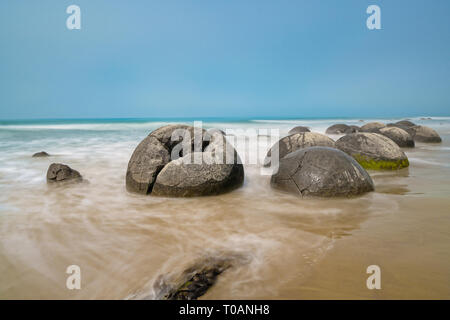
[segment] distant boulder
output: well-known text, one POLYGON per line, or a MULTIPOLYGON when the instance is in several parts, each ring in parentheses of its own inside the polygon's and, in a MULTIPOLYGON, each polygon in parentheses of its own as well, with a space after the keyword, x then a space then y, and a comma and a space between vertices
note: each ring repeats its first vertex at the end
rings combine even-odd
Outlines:
POLYGON ((412 134, 414 141, 418 142, 427 143, 438 143, 442 142, 442 140, 438 133, 433 129, 429 127, 425 126, 414 126, 409 128, 412 133, 412 134))
POLYGON ((401 120, 403 121, 399 121, 394 124, 398 126, 411 127, 416 126, 416 124, 408 120, 401 120))
POLYGON ((144 194, 151 194, 163 196, 184 197, 215 195, 232 190, 242 185, 244 178, 244 169, 237 153, 227 141, 221 131, 212 129, 207 131, 184 125, 168 125, 155 130, 140 143, 131 156, 127 169, 126 180, 126 186, 128 191, 144 194))
POLYGON ((289 131, 290 136, 292 134, 307 132, 310 132, 310 129, 307 127, 301 126, 297 126, 293 128, 289 131))
POLYGON ((360 132, 366 132, 379 133, 379 130, 382 128, 386 127, 386 125, 382 123, 378 122, 371 122, 366 124, 360 128, 360 132))
POLYGON ((355 133, 344 136, 336 141, 336 147, 356 159, 361 166, 367 169, 379 170, 382 169, 389 170, 405 168, 409 166, 408 158, 396 143, 390 139, 380 134, 374 133, 355 133))
POLYGON ((78 182, 82 181, 82 177, 80 173, 66 165, 58 163, 54 163, 49 166, 47 173, 47 183, 51 183, 74 182, 78 182))
POLYGON ((348 129, 346 129, 344 133, 347 134, 359 132, 362 129, 358 126, 354 125, 350 125, 349 124, 348 129))
POLYGON ((345 124, 335 124, 326 129, 326 134, 344 134, 348 129, 349 131, 349 126, 345 124))
POLYGON ((386 127, 380 129, 380 134, 381 134, 389 138, 395 142, 399 147, 406 147, 411 148, 415 146, 414 140, 408 132, 398 127, 386 127))
POLYGON ((303 197, 325 197, 354 196, 369 192, 374 190, 374 185, 372 180, 366 171, 352 158, 343 152, 334 148, 322 147, 309 147, 290 153, 282 159, 281 158, 278 172, 271 177, 271 187, 282 190, 303 197))
POLYGON ((325 135, 319 133, 311 132, 304 132, 290 135, 283 138, 278 141, 268 152, 266 157, 264 161, 264 166, 268 167, 271 163, 271 158, 273 154, 276 154, 276 148, 278 148, 278 158, 281 159, 288 154, 302 148, 310 147, 315 146, 332 147, 336 146, 334 140, 325 135))
POLYGON ((48 152, 43 151, 33 154, 32 158, 33 157, 47 157, 51 156, 47 153, 48 152))

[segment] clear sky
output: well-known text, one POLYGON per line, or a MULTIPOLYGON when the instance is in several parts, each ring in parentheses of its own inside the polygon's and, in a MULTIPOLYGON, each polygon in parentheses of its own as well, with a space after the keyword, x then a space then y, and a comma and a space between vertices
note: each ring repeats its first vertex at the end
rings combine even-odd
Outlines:
POLYGON ((46 118, 175 117, 380 117, 389 116, 450 115, 450 0, 444 0, 270 0, 162 0, 158 1, 92 0, 20 0, 1 0, 0 5, 0 119, 46 118), (381 30, 369 31, 366 26, 366 9, 371 3, 381 6, 381 30), (81 7, 81 30, 67 30, 66 25, 66 9, 71 3, 81 7))

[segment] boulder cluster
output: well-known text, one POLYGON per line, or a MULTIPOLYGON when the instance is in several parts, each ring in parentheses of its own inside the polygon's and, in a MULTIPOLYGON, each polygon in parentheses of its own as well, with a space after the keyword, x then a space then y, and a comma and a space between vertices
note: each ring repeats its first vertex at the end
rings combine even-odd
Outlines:
MULTIPOLYGON (((282 138, 269 149, 264 162, 264 166, 273 165, 276 169, 271 178, 271 186, 276 189, 284 190, 302 197, 323 197, 354 196, 374 190, 374 183, 366 170, 395 170, 409 167, 408 159, 402 148, 413 148, 416 142, 425 143, 441 142, 440 136, 431 128, 414 124, 412 121, 404 120, 394 123, 370 122, 360 127, 341 123, 330 126, 325 133, 332 135, 336 134, 343 135, 335 141, 326 135, 315 132, 304 126, 298 126, 290 130, 288 135, 282 138)), ((223 132, 219 130, 206 130, 186 125, 177 124, 164 126, 153 131, 138 144, 129 161, 126 173, 126 187, 129 192, 147 195, 182 197, 217 195, 233 190, 241 186, 244 180, 244 168, 236 151, 227 141, 223 132)), ((47 173, 47 182, 51 184, 65 182, 79 182, 84 180, 80 173, 66 165, 58 163, 54 163, 49 166, 47 173)), ((41 151, 32 157, 50 157, 48 153, 41 151)))

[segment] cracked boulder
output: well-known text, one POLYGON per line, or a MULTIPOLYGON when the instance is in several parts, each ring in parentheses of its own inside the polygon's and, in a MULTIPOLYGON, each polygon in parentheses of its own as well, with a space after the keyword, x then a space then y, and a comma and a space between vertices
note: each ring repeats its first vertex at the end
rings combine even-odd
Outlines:
POLYGON ((82 181, 82 177, 80 173, 66 165, 58 163, 54 163, 49 166, 47 173, 47 183, 51 183, 74 182, 80 182, 82 181))
POLYGON ((396 143, 390 139, 380 134, 374 133, 355 133, 344 136, 336 141, 336 147, 356 159, 359 164, 366 169, 379 170, 392 170, 404 168, 409 166, 408 158, 396 143))
POLYGON ((230 191, 242 185, 244 177, 244 169, 237 153, 232 146, 228 144, 223 134, 217 130, 211 130, 207 131, 190 126, 182 125, 168 125, 155 130, 138 145, 129 161, 126 177, 126 186, 128 191, 144 194, 152 194, 162 196, 184 197, 214 195, 230 191))
POLYGON ((374 190, 374 185, 372 180, 366 171, 351 157, 339 150, 327 147, 308 147, 291 153, 281 159, 278 172, 271 177, 271 186, 276 189, 282 190, 303 197, 347 197, 360 195, 374 190))
POLYGON ((326 134, 343 134, 347 132, 350 128, 348 125, 344 124, 335 124, 326 129, 326 134))
POLYGON ((268 167, 271 163, 271 159, 272 155, 276 156, 277 150, 278 147, 278 159, 281 159, 288 154, 303 148, 315 146, 334 147, 336 143, 332 139, 325 135, 319 133, 311 132, 304 132, 290 135, 283 138, 278 141, 268 152, 266 157, 264 161, 264 166, 268 167))

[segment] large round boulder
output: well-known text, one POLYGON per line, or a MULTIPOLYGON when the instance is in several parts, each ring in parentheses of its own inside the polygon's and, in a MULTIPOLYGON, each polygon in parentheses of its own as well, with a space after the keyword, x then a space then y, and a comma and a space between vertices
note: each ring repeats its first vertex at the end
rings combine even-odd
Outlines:
POLYGON ((389 138, 395 142, 399 147, 414 147, 415 145, 414 141, 410 134, 404 130, 398 127, 386 127, 380 129, 380 134, 389 138))
POLYGON ((347 130, 349 130, 349 126, 345 124, 335 124, 326 129, 326 134, 342 134, 346 133, 347 130))
POLYGON ((53 163, 49 166, 46 177, 47 179, 47 183, 52 183, 73 182, 78 182, 82 181, 82 177, 80 173, 66 165, 58 163, 53 163))
POLYGON ((183 125, 168 125, 154 131, 141 142, 135 150, 129 161, 126 177, 126 186, 128 191, 144 194, 152 194, 164 196, 196 196, 213 195, 229 191, 242 185, 244 177, 244 172, 242 164, 237 153, 232 146, 228 144, 223 134, 217 130, 206 131, 199 128, 183 125))
POLYGON ((414 141, 418 142, 429 143, 438 143, 442 142, 442 140, 438 133, 433 129, 429 127, 425 126, 414 126, 409 128, 413 137, 414 141))
POLYGON ((280 161, 278 172, 271 176, 271 187, 286 191, 302 197, 323 197, 354 196, 362 194, 374 190, 374 185, 372 180, 368 174, 354 159, 343 152, 334 148, 322 147, 309 147, 290 153, 280 161))
POLYGON ((292 134, 307 132, 310 132, 310 129, 307 127, 301 126, 297 126, 293 128, 287 133, 291 135, 292 134))
POLYGON ((380 129, 386 127, 386 125, 382 123, 378 122, 371 122, 364 125, 360 128, 360 132, 367 132, 378 133, 380 129))
POLYGON ((278 159, 282 158, 288 154, 302 148, 310 147, 315 146, 332 147, 336 146, 334 140, 325 135, 319 133, 311 132, 304 132, 290 135, 283 138, 278 141, 268 152, 266 157, 264 161, 264 166, 269 166, 271 162, 272 155, 276 156, 278 148, 278 159))
POLYGON ((355 133, 344 136, 336 141, 336 147, 356 159, 361 166, 367 169, 379 170, 382 169, 400 169, 409 166, 408 158, 396 143, 390 139, 380 134, 374 133, 355 133))

